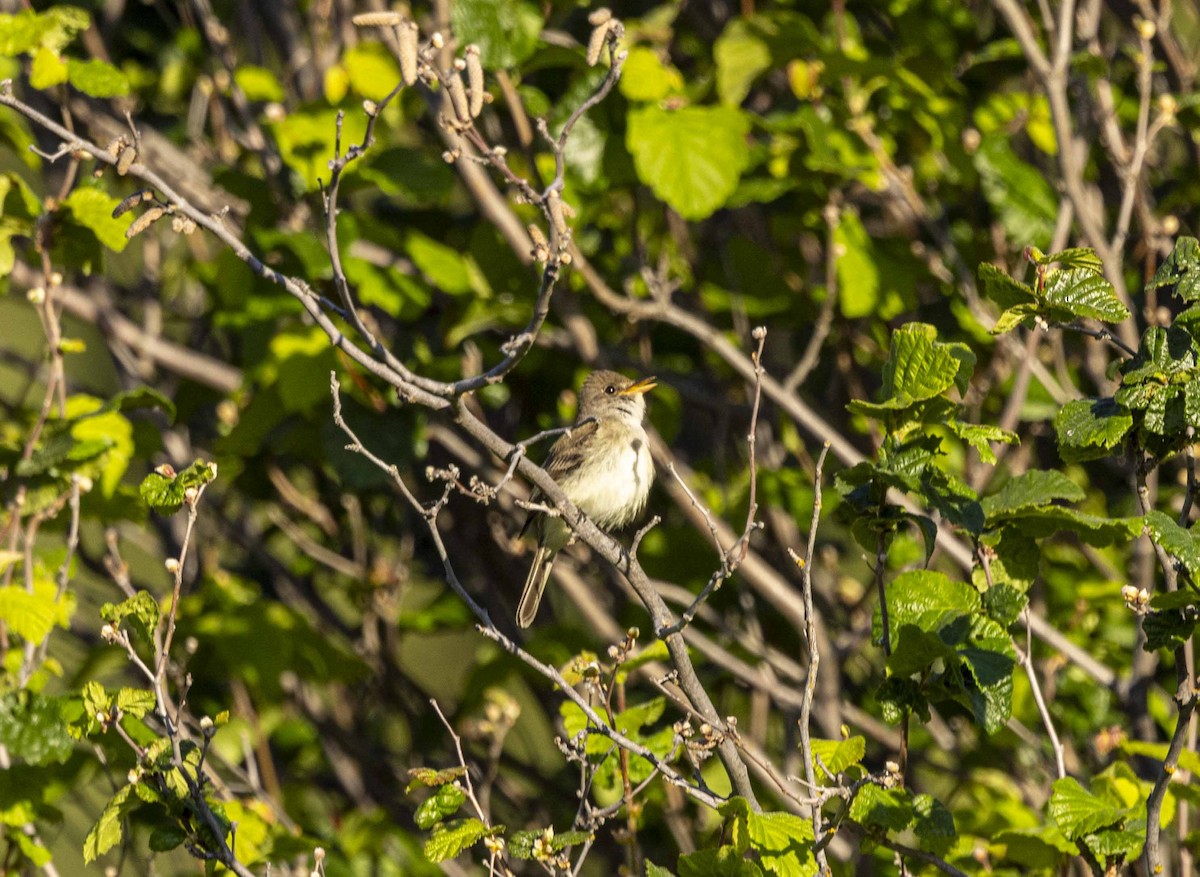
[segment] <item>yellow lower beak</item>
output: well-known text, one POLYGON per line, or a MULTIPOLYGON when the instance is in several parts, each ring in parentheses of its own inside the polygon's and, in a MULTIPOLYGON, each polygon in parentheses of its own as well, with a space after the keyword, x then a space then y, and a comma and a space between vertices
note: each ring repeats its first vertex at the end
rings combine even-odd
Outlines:
POLYGON ((625 396, 643 394, 653 389, 657 386, 655 377, 651 376, 638 381, 627 388, 620 391, 619 395, 625 396))

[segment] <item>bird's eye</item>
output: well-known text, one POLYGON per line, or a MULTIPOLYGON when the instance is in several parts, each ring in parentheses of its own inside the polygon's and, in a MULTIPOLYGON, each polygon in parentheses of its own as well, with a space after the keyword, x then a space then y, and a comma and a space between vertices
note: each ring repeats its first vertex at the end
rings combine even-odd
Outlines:
POLYGON ((606 386, 605 393, 609 395, 613 395, 616 391, 616 386, 611 384, 606 386))

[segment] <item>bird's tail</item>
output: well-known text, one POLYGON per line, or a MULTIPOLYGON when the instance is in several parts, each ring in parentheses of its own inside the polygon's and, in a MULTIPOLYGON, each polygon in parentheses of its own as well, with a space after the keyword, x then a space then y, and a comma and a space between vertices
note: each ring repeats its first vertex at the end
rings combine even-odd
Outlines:
POLYGON ((535 618, 557 551, 540 544, 536 551, 517 610, 516 620, 519 628, 528 628, 535 618))

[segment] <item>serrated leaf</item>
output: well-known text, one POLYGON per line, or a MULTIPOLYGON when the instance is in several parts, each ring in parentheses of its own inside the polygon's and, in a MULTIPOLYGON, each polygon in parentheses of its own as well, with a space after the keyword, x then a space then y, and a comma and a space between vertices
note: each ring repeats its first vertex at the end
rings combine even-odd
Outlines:
POLYGON ((1087 493, 1064 474, 1056 470, 1032 470, 1012 478, 999 490, 983 499, 981 503, 989 522, 1016 515, 1023 510, 1049 505, 1058 499, 1073 502, 1083 501, 1087 493))
POLYGON ((123 713, 140 718, 155 709, 156 701, 153 691, 130 688, 122 688, 117 693, 115 700, 115 707, 123 713))
POLYGON ((820 774, 820 768, 816 763, 817 758, 831 772, 837 774, 843 772, 852 766, 860 763, 865 755, 865 738, 857 735, 841 740, 811 739, 811 750, 814 757, 814 766, 820 774))
POLYGON ((1067 249, 1048 255, 1038 253, 1034 259, 1035 263, 1041 265, 1059 264, 1066 269, 1086 269, 1096 273, 1101 273, 1103 269, 1103 264, 1100 258, 1093 249, 1084 247, 1076 247, 1067 249))
POLYGON ((454 781, 464 776, 466 772, 465 768, 460 766, 441 770, 425 767, 412 768, 408 772, 410 779, 405 790, 408 794, 418 787, 426 787, 435 788, 454 781))
POLYGON ((1078 268, 1064 271, 1050 271, 1047 275, 1043 291, 1045 305, 1066 310, 1074 317, 1091 318, 1110 323, 1120 322, 1129 317, 1129 311, 1117 296, 1113 287, 1103 276, 1090 269, 1078 268))
POLYGON ((645 860, 646 870, 645 877, 674 877, 673 873, 667 869, 657 865, 649 860, 645 860))
POLYGON ((122 788, 110 799, 97 822, 89 832, 84 841, 83 854, 85 864, 90 864, 121 841, 123 834, 123 818, 128 805, 128 800, 133 789, 131 784, 122 788))
POLYGON ((492 833, 482 822, 475 818, 468 818, 447 823, 439 823, 434 829, 432 834, 424 845, 424 854, 432 863, 439 863, 456 857, 484 837, 492 833))
POLYGON ((1061 451, 1094 449, 1101 454, 1119 444, 1133 425, 1133 418, 1128 409, 1109 398, 1092 398, 1067 402, 1055 418, 1054 426, 1061 451))
MULTIPOLYGON (((977 612, 981 605, 980 595, 972 586, 964 582, 950 579, 940 572, 920 570, 902 573, 886 587, 891 626, 896 630, 908 623, 924 631, 936 632, 946 623, 968 613, 977 612)), ((878 625, 878 610, 876 610, 876 625, 878 625)))
POLYGON ((1002 443, 1012 445, 1020 444, 1019 436, 1015 433, 997 426, 986 424, 969 424, 951 418, 946 424, 953 433, 976 450, 984 463, 995 464, 997 460, 996 456, 991 447, 992 443, 1002 443))
POLYGON ((907 793, 900 789, 884 789, 871 783, 862 787, 852 802, 850 808, 850 818, 864 826, 874 826, 893 831, 901 831, 908 827, 914 816, 912 803, 907 793))
POLYGON ((1170 285, 1175 286, 1175 292, 1184 302, 1192 302, 1200 299, 1200 241, 1193 237, 1183 236, 1178 238, 1171 252, 1150 281, 1146 284, 1147 288, 1158 288, 1170 285))
POLYGON ((962 362, 950 345, 938 341, 936 327, 921 323, 908 323, 893 332, 889 357, 884 366, 882 374, 881 405, 898 408, 907 407, 918 401, 929 399, 939 395, 953 386, 962 362))
POLYGON ((138 590, 133 596, 118 604, 106 603, 101 607, 101 618, 116 627, 121 627, 128 621, 131 627, 144 641, 149 642, 159 622, 160 608, 155 598, 148 591, 138 590))
POLYGON ((679 877, 763 877, 763 871, 756 863, 744 858, 742 853, 731 846, 725 845, 715 850, 707 849, 681 856, 678 861, 679 877))
POLYGON ((959 651, 970 674, 974 687, 968 686, 967 694, 976 720, 990 735, 1004 726, 1012 712, 1013 678, 1014 660, 1008 654, 983 648, 968 647, 959 651))
POLYGON ((912 624, 897 625, 893 623, 891 633, 892 652, 887 661, 887 668, 892 675, 899 677, 906 677, 927 671, 934 662, 951 658, 955 655, 955 651, 933 632, 928 632, 912 624))
POLYGON ((1158 610, 1150 612, 1142 617, 1142 627, 1145 637, 1143 649, 1148 652, 1160 650, 1174 650, 1180 647, 1192 636, 1197 623, 1196 619, 1186 617, 1181 610, 1158 610))
POLYGON ((1151 510, 1145 517, 1145 526, 1152 540, 1172 556, 1182 563, 1194 581, 1200 582, 1200 549, 1192 532, 1178 525, 1173 518, 1158 510, 1151 510))
POLYGON ((210 483, 216 476, 216 465, 202 460, 196 460, 186 469, 171 476, 154 470, 144 478, 140 486, 139 491, 144 501, 159 514, 172 515, 182 507, 187 489, 210 483))
POLYGON ((1082 787, 1074 778, 1068 777, 1054 781, 1052 794, 1048 807, 1048 813, 1068 840, 1077 840, 1104 827, 1118 823, 1125 815, 1125 811, 1098 797, 1082 787))
POLYGON ((718 96, 721 102, 728 105, 740 105, 747 95, 755 78, 772 67, 772 58, 769 46, 754 31, 750 23, 743 17, 731 17, 729 23, 713 45, 713 59, 716 65, 716 83, 718 96))
POLYGON ((1032 288, 1028 285, 1011 277, 998 266, 988 263, 981 263, 977 271, 983 295, 998 304, 1004 312, 1020 306, 1036 306, 1037 298, 1032 288))
POLYGON ((12 585, 0 587, 0 621, 7 625, 9 631, 29 643, 39 644, 48 636, 55 626, 67 627, 74 609, 76 597, 74 593, 68 592, 60 596, 57 588, 51 580, 35 579, 33 592, 26 591, 22 586, 12 585))
POLYGON ((749 163, 750 153, 745 139, 749 131, 749 122, 744 113, 733 107, 687 107, 671 110, 652 105, 634 109, 629 112, 626 139, 639 179, 682 217, 689 220, 704 219, 723 206, 735 190, 742 173, 749 163))
POLYGON ((645 46, 634 46, 629 49, 619 84, 620 91, 629 100, 646 102, 662 100, 670 95, 682 93, 685 81, 680 73, 674 66, 664 62, 659 53, 653 49, 645 46))
POLYGON ((914 833, 918 838, 921 849, 940 855, 945 855, 953 844, 957 836, 954 820, 950 811, 938 800, 927 793, 913 797, 913 806, 915 817, 913 828, 914 833))

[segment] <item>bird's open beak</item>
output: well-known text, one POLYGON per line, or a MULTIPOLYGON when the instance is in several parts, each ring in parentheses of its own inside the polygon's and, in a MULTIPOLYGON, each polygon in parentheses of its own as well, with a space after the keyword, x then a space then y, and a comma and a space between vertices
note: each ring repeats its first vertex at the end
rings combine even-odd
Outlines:
POLYGON ((655 388, 656 386, 656 378, 652 376, 638 381, 627 388, 620 391, 619 395, 626 396, 643 394, 655 388))

